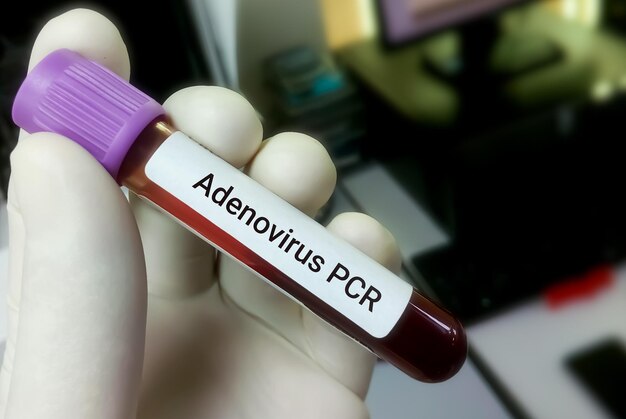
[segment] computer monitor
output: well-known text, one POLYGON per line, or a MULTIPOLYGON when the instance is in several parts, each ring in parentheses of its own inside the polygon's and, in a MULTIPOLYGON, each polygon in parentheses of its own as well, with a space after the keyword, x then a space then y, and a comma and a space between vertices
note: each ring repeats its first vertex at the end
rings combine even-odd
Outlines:
MULTIPOLYGON (((517 37, 515 46, 520 53, 512 60, 506 60, 503 66, 495 67, 492 59, 495 46, 503 37, 499 19, 503 11, 528 5, 538 0, 375 0, 379 25, 379 36, 385 49, 392 50, 412 45, 445 31, 456 34, 457 47, 454 53, 443 57, 439 54, 425 54, 422 60, 423 66, 437 76, 453 81, 464 81, 463 85, 473 85, 488 77, 491 82, 496 77, 507 78, 532 69, 552 63, 561 58, 560 48, 548 37, 532 37, 526 32, 523 37, 517 37), (525 43, 524 48, 519 48, 521 43, 525 43)), ((507 50, 513 48, 513 44, 507 46, 507 50)))
MULTIPOLYGON (((626 100, 622 94, 599 105, 584 94, 564 97, 538 106, 507 107, 507 100, 495 101, 483 91, 465 96, 470 105, 461 107, 462 122, 452 121, 453 130, 423 130, 401 136, 402 141, 414 141, 420 152, 406 156, 407 148, 397 147, 403 155, 393 156, 385 162, 399 180, 429 212, 451 239, 447 244, 415 255, 407 265, 415 268, 423 282, 419 287, 429 290, 466 323, 476 322, 525 299, 538 297, 555 283, 585 278, 596 269, 623 263, 626 259, 626 204, 622 198, 623 182, 619 160, 624 155, 626 146, 619 135, 626 100), (563 123, 564 109, 567 115, 567 129, 563 123)), ((512 35, 510 25, 499 26, 504 10, 511 11, 522 35, 521 41, 533 35, 530 25, 524 27, 526 12, 543 12, 538 1, 534 3, 517 0, 377 0, 380 14, 380 36, 389 50, 416 45, 421 60, 422 41, 443 31, 457 31, 463 41, 458 55, 468 60, 458 73, 459 80, 449 75, 449 80, 475 81, 481 77, 486 83, 474 83, 481 89, 497 86, 497 72, 487 67, 485 61, 495 42, 512 35), (522 5, 520 11, 507 8, 522 5)), ((549 81, 533 84, 543 90, 563 91, 573 86, 567 74, 576 74, 585 89, 588 84, 586 63, 564 59, 542 79, 542 74, 532 74, 529 79, 549 81)), ((606 38, 594 36, 595 48, 608 49, 619 44, 616 38, 606 38)), ((389 156, 389 141, 380 141, 380 155, 389 156)), ((605 63, 594 55, 594 65, 600 67, 605 63)), ((425 85, 431 81, 421 77, 417 81, 425 85)), ((559 22, 557 17, 540 22, 559 22)), ((415 71, 422 71, 417 60, 415 71)))

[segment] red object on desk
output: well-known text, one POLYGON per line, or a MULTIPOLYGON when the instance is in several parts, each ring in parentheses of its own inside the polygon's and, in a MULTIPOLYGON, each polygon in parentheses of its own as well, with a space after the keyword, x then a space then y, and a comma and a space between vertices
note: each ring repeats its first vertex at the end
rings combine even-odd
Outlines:
POLYGON ((593 269, 580 276, 571 278, 547 288, 544 293, 544 297, 550 309, 556 309, 572 301, 595 296, 598 292, 611 286, 614 282, 614 272, 612 266, 604 265, 593 269))

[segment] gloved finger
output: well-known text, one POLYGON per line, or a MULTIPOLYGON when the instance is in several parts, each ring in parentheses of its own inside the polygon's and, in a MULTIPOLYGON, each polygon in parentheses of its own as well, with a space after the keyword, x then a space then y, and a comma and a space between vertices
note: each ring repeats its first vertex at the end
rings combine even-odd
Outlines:
MULTIPOLYGON (((108 19, 101 14, 89 9, 78 8, 70 10, 49 20, 38 33, 32 49, 28 66, 29 71, 49 53, 61 48, 67 48, 75 51, 90 59, 100 63, 127 80, 130 76, 130 63, 127 48, 116 26, 108 19)), ((28 134, 24 130, 20 130, 19 140, 28 134)))
POLYGON ((71 411, 71 416, 108 419, 132 417, 136 406, 143 359, 146 315, 145 265, 138 231, 126 199, 117 184, 91 155, 78 145, 56 134, 38 133, 23 139, 13 152, 9 204, 11 286, 9 302, 12 309, 7 355, 4 359, 2 385, 8 385, 5 417, 27 417, 66 418, 71 411))
MULTIPOLYGON (((299 209, 310 216, 314 216, 332 195, 336 181, 336 170, 327 150, 316 140, 306 135, 287 131, 265 141, 246 169, 248 175, 299 209)), ((241 309, 258 318, 275 331, 300 348, 306 348, 306 336, 302 334, 301 306, 259 278, 254 274, 229 257, 223 256, 220 260, 220 285, 225 294, 241 309)))
MULTIPOLYGON (((304 310, 302 319, 310 356, 331 375, 362 398, 366 396, 376 358, 372 353, 357 344, 307 310, 304 310)), ((331 221, 327 227, 331 232, 349 243, 393 272, 399 273, 401 268, 401 255, 395 239, 389 231, 377 221, 369 216, 361 213, 351 212, 338 215, 331 221)))
MULTIPOLYGON (((37 37, 32 50, 29 65, 29 69, 38 63, 46 54, 59 48, 68 48, 73 49, 88 57, 105 65, 125 78, 129 77, 130 68, 127 50, 117 29, 110 21, 103 16, 93 11, 84 9, 75 9, 62 14, 50 20, 41 30, 37 37)), ((21 214, 17 213, 12 205, 8 209, 12 216, 12 221, 10 225, 10 245, 12 257, 10 264, 8 297, 9 305, 9 343, 6 349, 3 371, 0 375, 1 396, 0 403, 6 400, 11 375, 10 368, 13 364, 13 355, 17 332, 17 321, 20 304, 20 297, 22 286, 22 263, 24 231, 21 221, 21 214)), ((30 134, 20 130, 20 140, 30 134)))
POLYGON ((126 46, 118 29, 108 18, 93 10, 80 8, 70 10, 48 21, 40 31, 34 43, 31 53, 28 69, 29 71, 48 54, 56 49, 67 48, 75 51, 86 57, 103 65, 127 80, 130 76, 130 62, 126 46))
MULTIPOLYGON (((236 167, 243 166, 256 152, 262 139, 262 125, 253 107, 238 93, 221 87, 195 86, 178 91, 165 101, 164 106, 174 125, 179 129, 211 151, 236 167)), ((150 294, 165 297, 189 296, 208 288, 213 282, 215 250, 203 241, 173 221, 166 215, 140 199, 130 199, 140 229, 145 251, 148 276, 148 288, 150 294)))

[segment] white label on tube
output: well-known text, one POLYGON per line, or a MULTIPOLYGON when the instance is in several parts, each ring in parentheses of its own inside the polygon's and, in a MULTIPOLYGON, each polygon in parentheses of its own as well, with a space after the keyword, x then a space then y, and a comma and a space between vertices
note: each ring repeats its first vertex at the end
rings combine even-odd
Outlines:
POLYGON ((325 228, 267 189, 178 131, 170 136, 157 150, 146 165, 146 176, 279 270, 345 316, 374 337, 383 338, 392 330, 407 306, 413 289, 411 285, 349 244, 329 233, 325 228))

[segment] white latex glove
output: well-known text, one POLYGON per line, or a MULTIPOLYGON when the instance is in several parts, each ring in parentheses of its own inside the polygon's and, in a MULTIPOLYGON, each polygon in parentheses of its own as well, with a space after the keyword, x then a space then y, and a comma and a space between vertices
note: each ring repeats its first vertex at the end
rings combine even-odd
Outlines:
MULTIPOLYGON (((107 172, 82 148, 61 136, 45 133, 29 135, 23 133, 13 154, 8 208, 10 220, 9 335, 1 375, 0 411, 6 419, 218 418, 340 418, 345 419, 369 417, 364 401, 376 357, 224 256, 217 258, 214 249, 155 210, 130 195, 130 202, 107 172)), ((314 215, 332 194, 336 178, 335 168, 323 147, 311 137, 288 132, 262 142, 262 127, 249 103, 236 93, 217 87, 195 87, 176 92, 164 105, 180 129, 310 215, 314 215)), ((129 78, 130 66, 126 48, 116 27, 101 14, 78 8, 49 21, 36 39, 31 58, 31 67, 50 51, 62 47, 71 48, 129 78)), ((353 213, 338 216, 328 228, 392 269, 399 269, 400 257, 392 235, 368 216, 353 213)))

